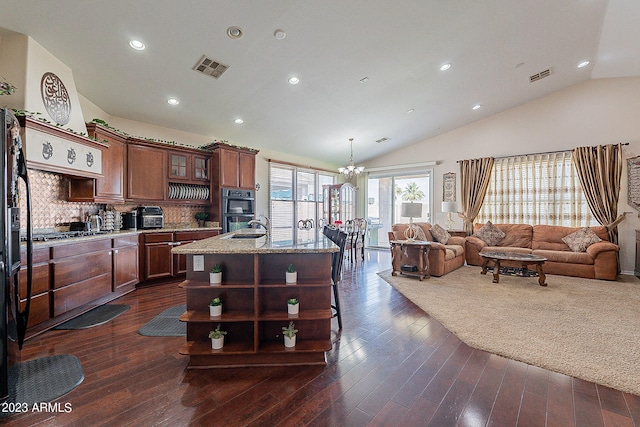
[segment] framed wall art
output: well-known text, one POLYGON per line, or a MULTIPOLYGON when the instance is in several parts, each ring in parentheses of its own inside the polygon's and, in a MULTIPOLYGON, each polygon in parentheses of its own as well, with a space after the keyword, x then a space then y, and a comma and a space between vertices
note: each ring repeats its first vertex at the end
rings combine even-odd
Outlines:
POLYGON ((628 204, 640 212, 640 156, 636 157, 627 159, 628 179, 628 204))
POLYGON ((448 202, 456 202, 456 173, 447 173, 443 175, 443 201, 448 202))

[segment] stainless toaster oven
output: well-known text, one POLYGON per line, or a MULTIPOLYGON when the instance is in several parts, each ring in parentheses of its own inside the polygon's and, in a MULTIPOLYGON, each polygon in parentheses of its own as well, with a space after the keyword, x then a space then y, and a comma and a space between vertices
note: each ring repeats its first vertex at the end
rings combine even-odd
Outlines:
POLYGON ((138 229, 147 229, 164 228, 164 214, 162 210, 159 206, 144 206, 138 208, 138 213, 137 217, 138 221, 138 229))

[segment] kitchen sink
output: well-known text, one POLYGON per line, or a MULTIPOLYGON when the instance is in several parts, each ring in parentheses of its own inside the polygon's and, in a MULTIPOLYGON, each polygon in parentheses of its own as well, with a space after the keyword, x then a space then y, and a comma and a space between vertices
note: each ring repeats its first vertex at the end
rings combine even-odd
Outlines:
POLYGON ((230 237, 230 238, 235 239, 255 239, 266 236, 264 235, 266 234, 253 234, 245 233, 241 233, 239 234, 235 234, 230 237))

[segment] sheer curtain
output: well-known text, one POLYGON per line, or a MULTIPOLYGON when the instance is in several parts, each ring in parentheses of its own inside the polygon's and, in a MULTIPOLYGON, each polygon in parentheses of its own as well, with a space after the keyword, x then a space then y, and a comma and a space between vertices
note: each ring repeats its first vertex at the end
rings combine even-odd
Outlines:
POLYGON ((572 155, 571 151, 527 155, 495 159, 493 169, 484 202, 478 215, 478 222, 539 224, 568 226, 573 227, 594 225, 595 221, 590 210, 576 171, 571 161, 572 155))

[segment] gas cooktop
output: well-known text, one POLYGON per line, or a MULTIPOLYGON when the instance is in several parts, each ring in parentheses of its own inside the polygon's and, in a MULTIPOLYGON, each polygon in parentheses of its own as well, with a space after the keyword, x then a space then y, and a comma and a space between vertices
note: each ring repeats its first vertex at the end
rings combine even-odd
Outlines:
MULTIPOLYGON (((80 237, 100 235, 112 233, 109 231, 70 231, 68 232, 58 232, 38 233, 34 233, 32 237, 32 241, 44 241, 66 239, 80 237)), ((26 234, 21 234, 20 238, 22 242, 27 240, 26 234)))

